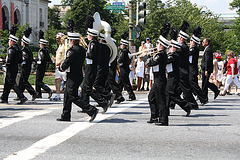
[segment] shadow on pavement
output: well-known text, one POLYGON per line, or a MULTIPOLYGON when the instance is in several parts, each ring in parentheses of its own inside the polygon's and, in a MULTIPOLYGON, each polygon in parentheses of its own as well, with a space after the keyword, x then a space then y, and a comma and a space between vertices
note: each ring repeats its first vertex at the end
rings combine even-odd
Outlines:
POLYGON ((137 112, 120 112, 116 114, 119 114, 117 115, 122 114, 148 114, 150 113, 137 112))
MULTIPOLYGON (((20 111, 33 110, 43 110, 39 108, 1 108, 0 111, 20 111)), ((20 106, 20 105, 19 104, 19 106, 20 106)))
POLYGON ((231 124, 178 124, 174 125, 175 124, 169 126, 231 126, 231 124))
POLYGON ((207 114, 195 114, 193 115, 188 116, 191 117, 210 117, 221 116, 219 117, 224 116, 230 116, 228 115, 221 115, 207 114))
POLYGON ((118 119, 107 119, 100 122, 101 123, 133 123, 138 121, 132 120, 118 119))

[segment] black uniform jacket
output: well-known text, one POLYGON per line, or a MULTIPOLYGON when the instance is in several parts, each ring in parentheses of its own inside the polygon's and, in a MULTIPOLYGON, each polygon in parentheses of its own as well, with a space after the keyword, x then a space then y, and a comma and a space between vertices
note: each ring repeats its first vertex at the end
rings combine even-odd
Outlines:
POLYGON ((40 68, 44 70, 46 69, 46 66, 47 62, 51 62, 50 56, 49 55, 49 51, 44 47, 42 48, 38 51, 38 55, 39 57, 37 59, 37 68, 41 69, 40 68))
POLYGON ((26 46, 22 48, 22 54, 23 64, 22 62, 23 66, 23 70, 30 71, 31 69, 31 67, 33 59, 33 54, 31 50, 28 46, 26 46))
POLYGON ((153 67, 153 69, 154 79, 158 78, 159 79, 166 79, 166 69, 167 59, 167 55, 165 51, 163 50, 161 50, 152 57, 148 58, 146 62, 145 63, 147 66, 152 67, 153 67))
POLYGON ((180 63, 179 65, 180 61, 179 54, 176 50, 176 52, 171 52, 167 53, 167 64, 172 64, 172 67, 173 71, 168 73, 168 77, 172 77, 179 78, 179 67, 180 63))
POLYGON ((7 73, 16 73, 17 75, 18 69, 18 64, 22 62, 22 55, 21 50, 17 44, 15 44, 11 46, 7 49, 7 56, 5 61, 4 59, 3 63, 7 63, 6 64, 7 73))
POLYGON ((79 82, 81 83, 83 78, 82 69, 83 64, 85 60, 85 49, 79 45, 74 44, 70 49, 68 49, 66 56, 66 58, 62 64, 60 65, 59 69, 60 71, 64 71, 68 69, 71 71, 69 73, 67 70, 67 79, 70 79, 74 81, 75 82, 79 82))
POLYGON ((189 48, 186 43, 187 42, 183 42, 181 47, 181 51, 179 52, 180 60, 180 76, 183 78, 187 78, 189 73, 189 48))
POLYGON ((96 40, 98 39, 93 39, 89 42, 88 47, 88 49, 86 54, 86 58, 92 60, 92 64, 90 65, 94 66, 97 66, 99 56, 101 55, 100 52, 100 46, 98 41, 96 40))
POLYGON ((122 49, 121 49, 119 53, 119 56, 117 61, 118 61, 120 67, 124 69, 126 72, 130 72, 130 70, 129 66, 131 62, 131 59, 129 57, 129 53, 130 53, 128 49, 126 48, 122 49))
POLYGON ((201 65, 202 71, 208 71, 208 73, 212 73, 213 71, 213 52, 210 46, 207 46, 205 49, 204 54, 203 56, 201 65))
POLYGON ((192 63, 189 63, 189 74, 193 75, 194 74, 198 74, 198 65, 199 53, 199 49, 197 45, 195 45, 191 47, 189 51, 189 56, 192 56, 192 63))
POLYGON ((110 53, 111 51, 108 45, 104 43, 100 43, 101 54, 98 59, 98 64, 100 68, 97 69, 99 69, 108 70, 109 66, 110 53))

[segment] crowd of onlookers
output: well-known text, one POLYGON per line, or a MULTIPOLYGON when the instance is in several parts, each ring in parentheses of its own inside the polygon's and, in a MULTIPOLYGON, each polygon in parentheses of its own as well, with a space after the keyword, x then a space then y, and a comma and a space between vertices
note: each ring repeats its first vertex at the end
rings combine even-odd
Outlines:
MULTIPOLYGON (((238 83, 240 79, 239 75, 240 69, 240 55, 238 56, 237 57, 233 51, 229 51, 227 54, 226 59, 223 60, 222 55, 223 54, 215 52, 213 55, 213 72, 209 80, 211 82, 215 84, 219 89, 222 87, 224 88, 223 92, 219 95, 232 95, 231 90, 232 92, 232 88, 236 88, 235 92, 237 92, 238 87, 238 83), (233 73, 234 77, 233 75, 232 77, 232 71, 236 71, 234 72, 233 73)), ((151 67, 147 67, 142 60, 142 56, 136 56, 136 58, 134 59, 130 65, 130 69, 131 69, 129 76, 130 81, 131 85, 136 83, 136 90, 139 91, 148 91, 151 89, 153 81, 153 74, 152 69, 151 67)), ((144 41, 141 42, 141 46, 139 47, 138 52, 142 52, 145 50, 146 52, 150 52, 152 51, 148 49, 153 49, 154 47, 150 40, 150 38, 146 38, 146 42, 144 41)), ((199 74, 199 79, 201 79, 201 74, 199 74)), ((156 44, 159 43, 157 40, 156 44)))

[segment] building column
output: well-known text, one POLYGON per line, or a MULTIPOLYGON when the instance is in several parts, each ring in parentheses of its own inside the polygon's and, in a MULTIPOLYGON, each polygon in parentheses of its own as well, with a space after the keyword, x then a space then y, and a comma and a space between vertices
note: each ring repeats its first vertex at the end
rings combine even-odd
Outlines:
POLYGON ((11 23, 14 24, 14 3, 11 3, 11 23))

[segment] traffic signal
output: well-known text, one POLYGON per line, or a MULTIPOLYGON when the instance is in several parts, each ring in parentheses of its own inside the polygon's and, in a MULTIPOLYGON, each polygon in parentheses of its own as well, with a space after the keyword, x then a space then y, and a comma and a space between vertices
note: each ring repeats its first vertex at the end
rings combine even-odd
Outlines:
POLYGON ((146 14, 146 3, 145 2, 141 2, 138 4, 138 8, 136 9, 138 9, 137 14, 138 12, 137 21, 138 19, 137 24, 139 26, 140 26, 144 25, 146 22, 145 18, 146 14))

